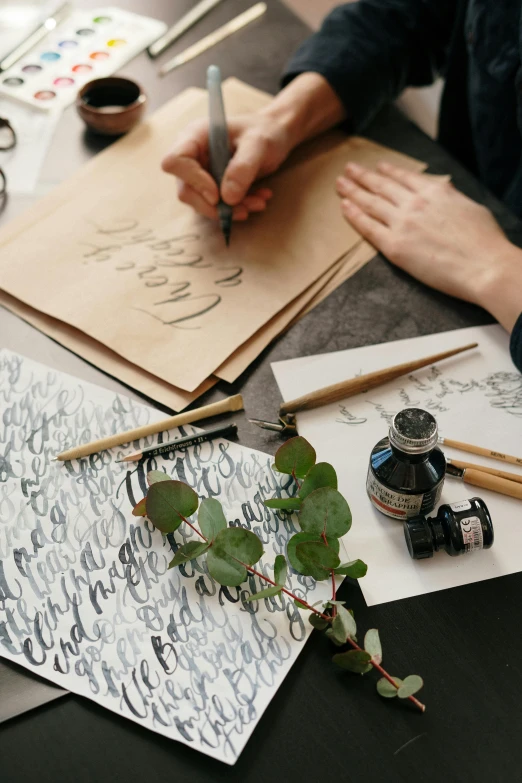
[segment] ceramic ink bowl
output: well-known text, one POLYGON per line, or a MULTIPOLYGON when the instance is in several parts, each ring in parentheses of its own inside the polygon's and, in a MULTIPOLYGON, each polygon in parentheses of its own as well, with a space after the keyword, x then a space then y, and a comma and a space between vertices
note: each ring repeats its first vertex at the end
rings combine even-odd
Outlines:
POLYGON ((76 101, 76 107, 79 114, 91 131, 104 135, 120 135, 126 133, 138 123, 142 117, 144 112, 147 98, 141 87, 135 82, 129 79, 121 77, 107 77, 93 80, 85 84, 79 92, 76 101))

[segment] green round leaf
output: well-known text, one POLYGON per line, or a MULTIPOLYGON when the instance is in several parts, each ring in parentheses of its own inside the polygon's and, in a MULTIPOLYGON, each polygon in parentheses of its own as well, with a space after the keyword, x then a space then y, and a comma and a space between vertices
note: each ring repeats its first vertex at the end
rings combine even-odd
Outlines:
POLYGON ((183 545, 177 551, 174 557, 168 567, 171 568, 187 562, 198 557, 208 549, 210 545, 206 542, 193 541, 183 545))
POLYGON ((355 673, 363 674, 371 670, 370 656, 367 652, 358 650, 351 650, 347 652, 337 654, 333 656, 333 662, 342 668, 355 673))
POLYGON ((146 497, 144 497, 137 503, 132 512, 133 516, 146 516, 147 513, 146 508, 146 497))
POLYGON ((319 630, 323 630, 328 627, 329 623, 317 614, 313 613, 309 616, 309 622, 315 629, 319 630))
MULTIPOLYGON (((287 545, 287 557, 292 567, 299 573, 305 574, 303 563, 299 559, 296 552, 296 549, 299 544, 307 542, 315 542, 322 541, 321 537, 319 536, 306 533, 298 533, 290 538, 287 545)), ((339 549, 339 540, 334 538, 335 539, 327 539, 329 547, 338 555, 339 549)))
POLYGON ((318 581, 326 579, 330 577, 330 570, 335 569, 339 562, 339 558, 333 549, 328 546, 322 541, 312 541, 300 543, 296 547, 296 554, 298 559, 303 565, 304 569, 301 573, 311 576, 318 581))
POLYGON ((382 661, 382 648, 378 631, 377 629, 369 629, 364 638, 364 648, 371 656, 373 661, 380 664, 382 661))
POLYGON ((199 503, 198 495, 189 486, 182 482, 173 480, 167 480, 152 484, 149 489, 146 500, 146 509, 148 517, 155 527, 165 533, 174 532, 182 522, 183 517, 189 517, 196 511, 199 503))
POLYGON ((220 554, 222 550, 239 561, 249 565, 253 565, 259 561, 263 554, 263 548, 260 540, 253 532, 241 527, 233 527, 220 531, 216 537, 214 546, 216 554, 220 554))
POLYGON ((276 509, 280 509, 285 511, 290 512, 301 509, 302 502, 300 498, 273 498, 268 500, 264 501, 264 505, 268 508, 276 509))
POLYGON ((286 580, 287 572, 287 565, 285 557, 282 555, 277 555, 275 559, 274 566, 274 579, 278 585, 284 585, 286 580))
POLYGON ((357 628, 355 620, 352 614, 343 606, 337 606, 337 616, 342 623, 345 635, 345 637, 350 637, 355 639, 357 628))
POLYGON ((398 694, 398 689, 402 684, 402 680, 396 677, 392 677, 393 681, 398 685, 396 689, 387 679, 383 677, 377 681, 376 685, 379 695, 385 698, 395 698, 398 694))
POLYGON ((320 535, 324 532, 329 537, 341 537, 350 530, 352 519, 350 509, 344 497, 336 490, 330 487, 322 487, 314 491, 305 498, 299 514, 299 523, 304 532, 320 535))
POLYGON ((402 683, 397 693, 399 698, 407 698, 412 695, 418 692, 423 686, 423 681, 421 677, 417 675, 410 675, 405 678, 402 683))
POLYGON ((218 533, 222 530, 227 528, 227 522, 220 502, 215 499, 207 498, 202 501, 199 508, 198 517, 198 522, 203 535, 210 541, 214 540, 218 533))
POLYGON ((299 497, 303 499, 316 489, 323 487, 330 487, 334 489, 338 487, 337 475, 335 470, 331 464, 325 462, 321 462, 314 465, 307 474, 301 487, 299 493, 299 497))
POLYGON ((338 614, 334 618, 331 624, 331 628, 326 632, 330 639, 339 646, 345 645, 346 641, 347 634, 343 624, 342 620, 338 614))
POLYGON ((166 473, 158 470, 154 470, 147 473, 147 482, 150 487, 153 484, 158 482, 171 480, 170 476, 166 473))
POLYGON ((239 586, 247 577, 247 571, 244 565, 239 562, 222 551, 216 552, 216 543, 210 547, 207 556, 207 567, 210 574, 215 581, 222 585, 231 586, 239 586))
POLYGON ((367 571, 367 565, 361 560, 357 559, 340 565, 336 570, 336 574, 348 576, 354 579, 362 578, 366 575, 367 571))
POLYGON ((255 600, 259 600, 271 597, 276 595, 282 592, 281 586, 272 586, 252 595, 246 599, 247 603, 255 600))
POLYGON ((309 442, 301 436, 297 436, 290 439, 279 448, 275 456, 275 465, 278 471, 288 474, 293 474, 299 478, 304 478, 310 469, 315 464, 316 458, 316 452, 309 442))

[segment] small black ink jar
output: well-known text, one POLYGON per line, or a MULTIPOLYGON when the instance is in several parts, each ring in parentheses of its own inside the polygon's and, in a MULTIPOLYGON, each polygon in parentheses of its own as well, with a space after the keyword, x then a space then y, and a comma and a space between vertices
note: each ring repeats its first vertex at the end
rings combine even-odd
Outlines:
POLYGON ((404 532, 407 546, 412 559, 422 559, 432 557, 433 552, 443 548, 452 557, 482 549, 488 549, 492 546, 494 539, 493 525, 488 508, 482 499, 476 497, 459 502, 441 505, 436 517, 428 518, 420 515, 407 519, 404 523, 404 532))
POLYGON ((403 520, 414 515, 430 513, 436 505, 440 497, 444 480, 446 465, 445 457, 438 446, 438 433, 437 422, 431 413, 418 408, 406 408, 394 416, 389 432, 389 436, 378 442, 371 453, 367 481, 367 492, 371 501, 379 511, 391 517, 403 520))

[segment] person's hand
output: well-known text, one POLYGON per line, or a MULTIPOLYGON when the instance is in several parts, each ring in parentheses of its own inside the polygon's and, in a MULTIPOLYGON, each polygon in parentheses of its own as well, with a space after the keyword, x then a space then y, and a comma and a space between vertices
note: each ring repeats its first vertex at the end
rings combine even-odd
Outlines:
POLYGON ((359 233, 370 242, 392 262, 426 284, 453 296, 482 305, 510 330, 522 308, 522 251, 509 242, 489 210, 457 191, 446 178, 410 172, 382 162, 376 172, 354 164, 347 164, 345 175, 338 178, 337 187, 343 214, 359 233))
MULTIPOLYGON (((224 201, 234 207, 233 216, 235 220, 246 220, 250 213, 264 211, 272 193, 268 188, 252 188, 254 182, 259 178, 274 172, 289 154, 291 147, 287 131, 270 116, 259 113, 240 116, 229 120, 228 125, 233 155, 223 177, 221 195, 224 201)), ((208 121, 198 121, 188 126, 170 154, 162 162, 162 169, 178 178, 178 194, 181 201, 192 206, 199 213, 210 218, 217 218, 217 205, 220 195, 217 184, 209 172, 208 121)))

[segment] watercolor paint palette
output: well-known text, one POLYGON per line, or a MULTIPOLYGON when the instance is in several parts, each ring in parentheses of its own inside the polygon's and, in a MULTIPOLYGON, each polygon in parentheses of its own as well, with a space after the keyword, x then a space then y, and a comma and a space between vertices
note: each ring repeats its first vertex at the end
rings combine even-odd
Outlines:
POLYGON ((85 11, 75 10, 33 50, 0 76, 0 93, 25 102, 42 109, 62 108, 74 101, 79 89, 90 80, 112 74, 163 34, 168 26, 162 21, 139 15, 113 7, 85 11))

